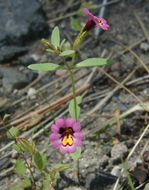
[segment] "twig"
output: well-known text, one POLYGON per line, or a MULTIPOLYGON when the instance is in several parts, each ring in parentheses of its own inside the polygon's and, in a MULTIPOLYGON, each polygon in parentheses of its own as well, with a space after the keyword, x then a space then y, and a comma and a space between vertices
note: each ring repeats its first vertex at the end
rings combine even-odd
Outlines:
POLYGON ((134 14, 138 22, 139 23, 142 30, 143 31, 146 38, 149 43, 149 34, 143 22, 136 12, 134 12, 134 14))
MULTIPOLYGON (((101 113, 101 110, 108 100, 112 97, 115 92, 121 88, 121 85, 120 84, 117 86, 112 90, 108 93, 108 95, 102 100, 98 102, 100 103, 97 103, 95 107, 88 112, 82 119, 81 121, 82 121, 87 117, 91 115, 98 110, 100 110, 101 113)), ((135 73, 136 69, 134 69, 121 83, 121 84, 125 84, 133 75, 135 73)))
POLYGON ((117 40, 111 40, 113 41, 126 49, 137 59, 147 72, 149 75, 149 69, 143 61, 131 48, 127 47, 120 42, 115 41, 117 40))
MULTIPOLYGON (((109 74, 103 69, 98 69, 103 73, 109 78, 117 84, 121 86, 121 88, 123 88, 125 90, 130 94, 141 104, 142 104, 142 101, 130 90, 121 83, 120 83, 113 77, 109 74)), ((137 70, 137 69, 138 68, 134 69, 137 70)))

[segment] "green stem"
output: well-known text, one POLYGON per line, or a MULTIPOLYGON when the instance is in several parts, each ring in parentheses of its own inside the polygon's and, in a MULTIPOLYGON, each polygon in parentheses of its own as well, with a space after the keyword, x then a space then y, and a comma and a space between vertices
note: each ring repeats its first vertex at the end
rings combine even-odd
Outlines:
POLYGON ((74 102, 75 116, 76 121, 78 119, 77 116, 77 104, 76 95, 75 82, 74 75, 73 71, 67 63, 66 65, 69 72, 72 85, 72 90, 74 102))
POLYGON ((80 176, 80 172, 79 159, 77 161, 77 178, 79 183, 81 183, 80 176))
POLYGON ((76 121, 78 119, 77 116, 77 104, 76 95, 75 82, 73 71, 70 69, 69 68, 70 75, 72 86, 72 90, 74 102, 75 116, 76 121))

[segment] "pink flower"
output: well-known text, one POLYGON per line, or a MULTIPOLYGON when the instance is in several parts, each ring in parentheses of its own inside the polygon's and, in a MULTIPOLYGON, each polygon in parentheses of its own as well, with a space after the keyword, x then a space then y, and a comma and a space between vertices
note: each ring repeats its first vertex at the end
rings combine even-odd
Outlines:
POLYGON ((104 30, 108 30, 109 28, 109 26, 107 22, 104 18, 99 18, 95 16, 90 12, 89 11, 87 8, 84 8, 83 11, 89 18, 84 28, 83 27, 83 32, 85 31, 89 31, 91 29, 96 26, 99 27, 104 30))
POLYGON ((80 123, 76 121, 72 118, 62 119, 63 118, 56 120, 55 124, 52 125, 51 129, 52 133, 50 135, 50 141, 53 148, 58 149, 62 154, 69 153, 74 153, 76 150, 76 148, 81 146, 84 138, 83 132, 82 134, 81 129, 80 123))

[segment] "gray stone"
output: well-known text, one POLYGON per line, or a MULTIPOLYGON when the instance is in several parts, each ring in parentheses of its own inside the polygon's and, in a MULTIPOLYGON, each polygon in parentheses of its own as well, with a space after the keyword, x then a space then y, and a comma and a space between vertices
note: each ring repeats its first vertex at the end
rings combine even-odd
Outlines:
POLYGON ((79 187, 71 186, 69 187, 63 189, 65 190, 83 190, 79 187))
POLYGON ((143 42, 140 44, 140 49, 141 49, 145 52, 147 52, 149 49, 149 43, 143 42))
POLYGON ((31 99, 35 99, 36 97, 36 93, 37 93, 36 89, 32 88, 29 88, 28 92, 27 93, 27 97, 31 99))
POLYGON ((0 97, 0 108, 2 108, 8 103, 8 99, 3 97, 0 97))
POLYGON ((111 154, 111 159, 113 162, 115 164, 121 161, 121 159, 125 157, 126 156, 128 152, 128 149, 125 144, 124 146, 124 143, 118 143, 120 144, 116 144, 112 147, 111 154))
POLYGON ((87 177, 87 181, 90 182, 89 187, 87 186, 89 190, 101 190, 110 189, 109 186, 111 186, 116 181, 117 177, 114 176, 109 173, 105 172, 101 172, 103 171, 99 172, 100 173, 96 174, 95 178, 93 174, 91 175, 92 174, 88 175, 91 177, 87 177))
POLYGON ((108 164, 109 160, 109 157, 106 155, 104 155, 99 161, 99 167, 105 168, 108 164))
POLYGON ((1 22, 0 29, 0 63, 5 62, 22 53, 28 49, 26 46, 28 42, 32 42, 31 41, 40 37, 44 37, 47 32, 48 32, 48 28, 43 11, 42 10, 41 5, 38 0, 16 0, 10 1, 12 0, 5 1, 7 0, 1 0, 0 3, 0 24, 1 22))
POLYGON ((114 167, 111 172, 111 174, 117 177, 119 177, 121 173, 121 167, 119 166, 114 166, 114 167))
POLYGON ((145 186, 144 190, 149 190, 149 184, 148 182, 145 186))
POLYGON ((28 69, 24 68, 24 70, 20 71, 18 67, 9 67, 1 66, 1 68, 0 72, 1 72, 3 76, 2 80, 3 88, 4 88, 6 92, 10 92, 15 89, 19 89, 23 88, 33 80, 33 79, 38 75, 34 73, 28 69))

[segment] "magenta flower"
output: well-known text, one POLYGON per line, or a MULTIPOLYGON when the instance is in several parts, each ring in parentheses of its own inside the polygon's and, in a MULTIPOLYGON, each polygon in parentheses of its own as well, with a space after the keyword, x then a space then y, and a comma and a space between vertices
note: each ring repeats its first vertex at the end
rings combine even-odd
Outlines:
POLYGON ((89 31, 91 29, 96 26, 99 27, 104 30, 108 30, 109 28, 109 26, 107 22, 104 18, 99 18, 95 16, 90 12, 89 11, 87 8, 84 8, 83 11, 89 18, 84 28, 83 27, 83 32, 85 31, 89 31))
POLYGON ((72 118, 67 118, 66 120, 61 118, 56 121, 55 124, 52 125, 51 129, 52 133, 50 135, 50 141, 53 148, 59 149, 59 150, 62 154, 69 153, 74 153, 76 150, 76 148, 81 146, 84 138, 83 132, 82 134, 81 129, 80 123, 76 121, 72 118))

